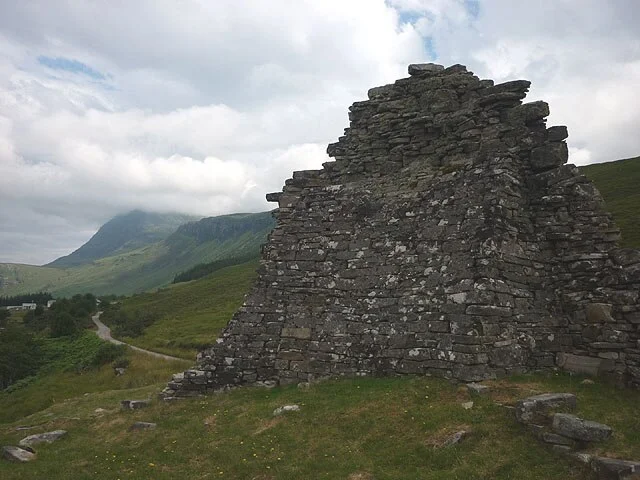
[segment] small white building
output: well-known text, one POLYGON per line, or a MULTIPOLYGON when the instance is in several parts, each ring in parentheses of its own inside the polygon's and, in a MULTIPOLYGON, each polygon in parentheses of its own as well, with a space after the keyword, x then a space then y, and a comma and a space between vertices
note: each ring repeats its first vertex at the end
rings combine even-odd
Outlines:
POLYGON ((48 309, 51 308, 56 301, 57 300, 48 300, 47 303, 47 307, 48 309))
POLYGON ((30 303, 22 303, 22 309, 25 310, 35 310, 37 306, 37 304, 36 303, 32 303, 28 302, 30 303))

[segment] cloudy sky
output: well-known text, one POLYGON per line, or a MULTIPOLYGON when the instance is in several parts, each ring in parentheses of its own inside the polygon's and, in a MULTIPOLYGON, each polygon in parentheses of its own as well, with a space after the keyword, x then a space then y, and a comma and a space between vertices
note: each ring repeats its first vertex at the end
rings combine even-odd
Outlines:
POLYGON ((293 170, 321 167, 327 143, 334 141, 348 124, 347 108, 353 101, 365 99, 367 89, 406 76, 406 64, 431 61, 447 65, 462 63, 479 76, 500 81, 525 78, 534 82, 528 100, 545 99, 551 106, 550 124, 568 124, 572 164, 589 164, 640 155, 640 3, 635 0, 538 0, 534 2, 503 0, 0 0, 0 262, 46 263, 79 247, 110 217, 136 208, 155 211, 176 211, 207 216, 242 211, 260 211, 272 208, 263 200, 266 192, 278 191, 293 170))

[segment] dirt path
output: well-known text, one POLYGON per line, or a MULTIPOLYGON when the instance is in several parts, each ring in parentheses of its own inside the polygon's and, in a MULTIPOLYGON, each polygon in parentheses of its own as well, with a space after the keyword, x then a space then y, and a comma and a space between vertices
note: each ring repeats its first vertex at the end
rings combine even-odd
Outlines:
POLYGON ((163 354, 143 349, 112 338, 110 328, 100 321, 99 319, 102 312, 99 312, 91 317, 97 328, 96 334, 102 339, 117 345, 126 345, 133 350, 166 360, 179 360, 184 361, 184 359, 163 354))

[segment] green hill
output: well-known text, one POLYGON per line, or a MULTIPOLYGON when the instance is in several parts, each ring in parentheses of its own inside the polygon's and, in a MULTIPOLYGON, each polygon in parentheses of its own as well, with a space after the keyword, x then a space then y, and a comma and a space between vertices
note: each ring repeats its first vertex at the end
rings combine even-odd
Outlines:
MULTIPOLYGON (((239 265, 224 268, 204 278, 189 282, 176 284, 158 291, 139 294, 124 299, 121 305, 107 308, 123 310, 130 317, 134 317, 139 311, 155 318, 154 323, 145 329, 142 335, 134 338, 117 336, 117 329, 113 333, 115 337, 137 346, 154 351, 193 360, 198 349, 213 343, 218 334, 242 303, 244 297, 256 276, 257 260, 239 265)), ((109 319, 113 312, 106 311, 103 315, 103 321, 113 327, 109 319)))
POLYGON ((615 220, 622 233, 621 245, 627 247, 640 248, 640 157, 604 163, 596 164, 581 167, 581 171, 594 182, 605 200, 608 210, 612 213, 615 220))
POLYGON ((105 223, 89 241, 69 255, 57 259, 46 266, 53 267, 69 267, 86 264, 99 259, 134 250, 165 239, 174 232, 182 224, 198 220, 198 217, 176 214, 162 214, 146 212, 136 210, 126 214, 117 216, 105 223))
POLYGON ((12 295, 37 291, 47 291, 57 296, 68 296, 76 293, 113 294, 128 294, 140 292, 170 284, 176 275, 199 264, 233 258, 243 258, 259 254, 260 245, 264 243, 275 222, 269 211, 255 214, 237 214, 208 218, 184 224, 162 241, 119 252, 111 256, 95 259, 90 262, 65 268, 43 267, 14 264, 0 264, 0 295, 12 295))

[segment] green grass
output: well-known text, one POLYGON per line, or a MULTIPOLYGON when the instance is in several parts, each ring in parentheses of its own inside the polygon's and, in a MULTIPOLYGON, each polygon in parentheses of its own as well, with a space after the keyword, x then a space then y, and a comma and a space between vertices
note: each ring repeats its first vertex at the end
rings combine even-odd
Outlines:
POLYGON ((65 270, 57 268, 20 264, 0 263, 0 295, 7 296, 42 291, 46 291, 45 286, 52 286, 58 283, 64 283, 68 281, 69 273, 65 270))
POLYGON ((553 376, 529 376, 492 383, 492 398, 474 398, 475 406, 465 411, 460 404, 471 399, 466 391, 443 380, 428 378, 357 379, 326 381, 303 391, 294 386, 269 390, 248 387, 217 395, 166 404, 157 401, 149 409, 123 412, 118 409, 119 399, 146 398, 157 391, 151 386, 126 390, 111 390, 83 395, 58 403, 37 414, 0 426, 0 443, 15 444, 27 434, 62 428, 69 431, 68 436, 55 444, 37 447, 38 460, 21 466, 0 461, 1 479, 39 478, 151 479, 202 478, 278 480, 309 479, 553 479, 588 479, 583 467, 573 464, 536 441, 527 430, 515 422, 512 411, 496 403, 509 404, 528 395, 549 391, 571 391, 578 394, 579 415, 609 423, 615 430, 613 438, 590 451, 640 459, 640 420, 636 414, 640 392, 616 390, 605 384, 583 385, 566 375, 553 376), (473 433, 457 447, 439 448, 445 437, 460 429, 470 429, 473 433), (277 406, 298 403, 302 411, 274 418, 271 413, 277 406), (127 432, 134 421, 155 421, 159 426, 153 431, 127 432), (16 425, 43 425, 33 431, 15 432, 16 425), (99 416, 93 412, 98 407, 108 410, 99 416))
POLYGON ((140 311, 148 312, 159 316, 159 320, 145 330, 142 336, 134 338, 122 338, 121 340, 146 349, 193 360, 198 349, 213 343, 221 329, 227 324, 234 312, 238 309, 256 276, 257 261, 243 264, 222 269, 205 278, 190 282, 176 284, 153 293, 138 294, 123 300, 123 309, 129 313, 140 311))
POLYGON ((89 393, 116 390, 128 389, 151 385, 157 386, 159 382, 166 381, 174 372, 190 367, 190 362, 172 361, 159 360, 148 355, 129 350, 127 356, 130 360, 130 365, 125 375, 116 377, 111 366, 107 365, 80 373, 58 371, 37 377, 21 388, 6 392, 0 392, 0 423, 10 422, 50 407, 55 406, 68 399, 89 393))
POLYGON ((591 180, 593 181, 601 193, 606 203, 608 209, 613 215, 615 221, 622 233, 621 246, 627 247, 640 248, 640 157, 612 162, 596 164, 581 167, 581 171, 591 180))

